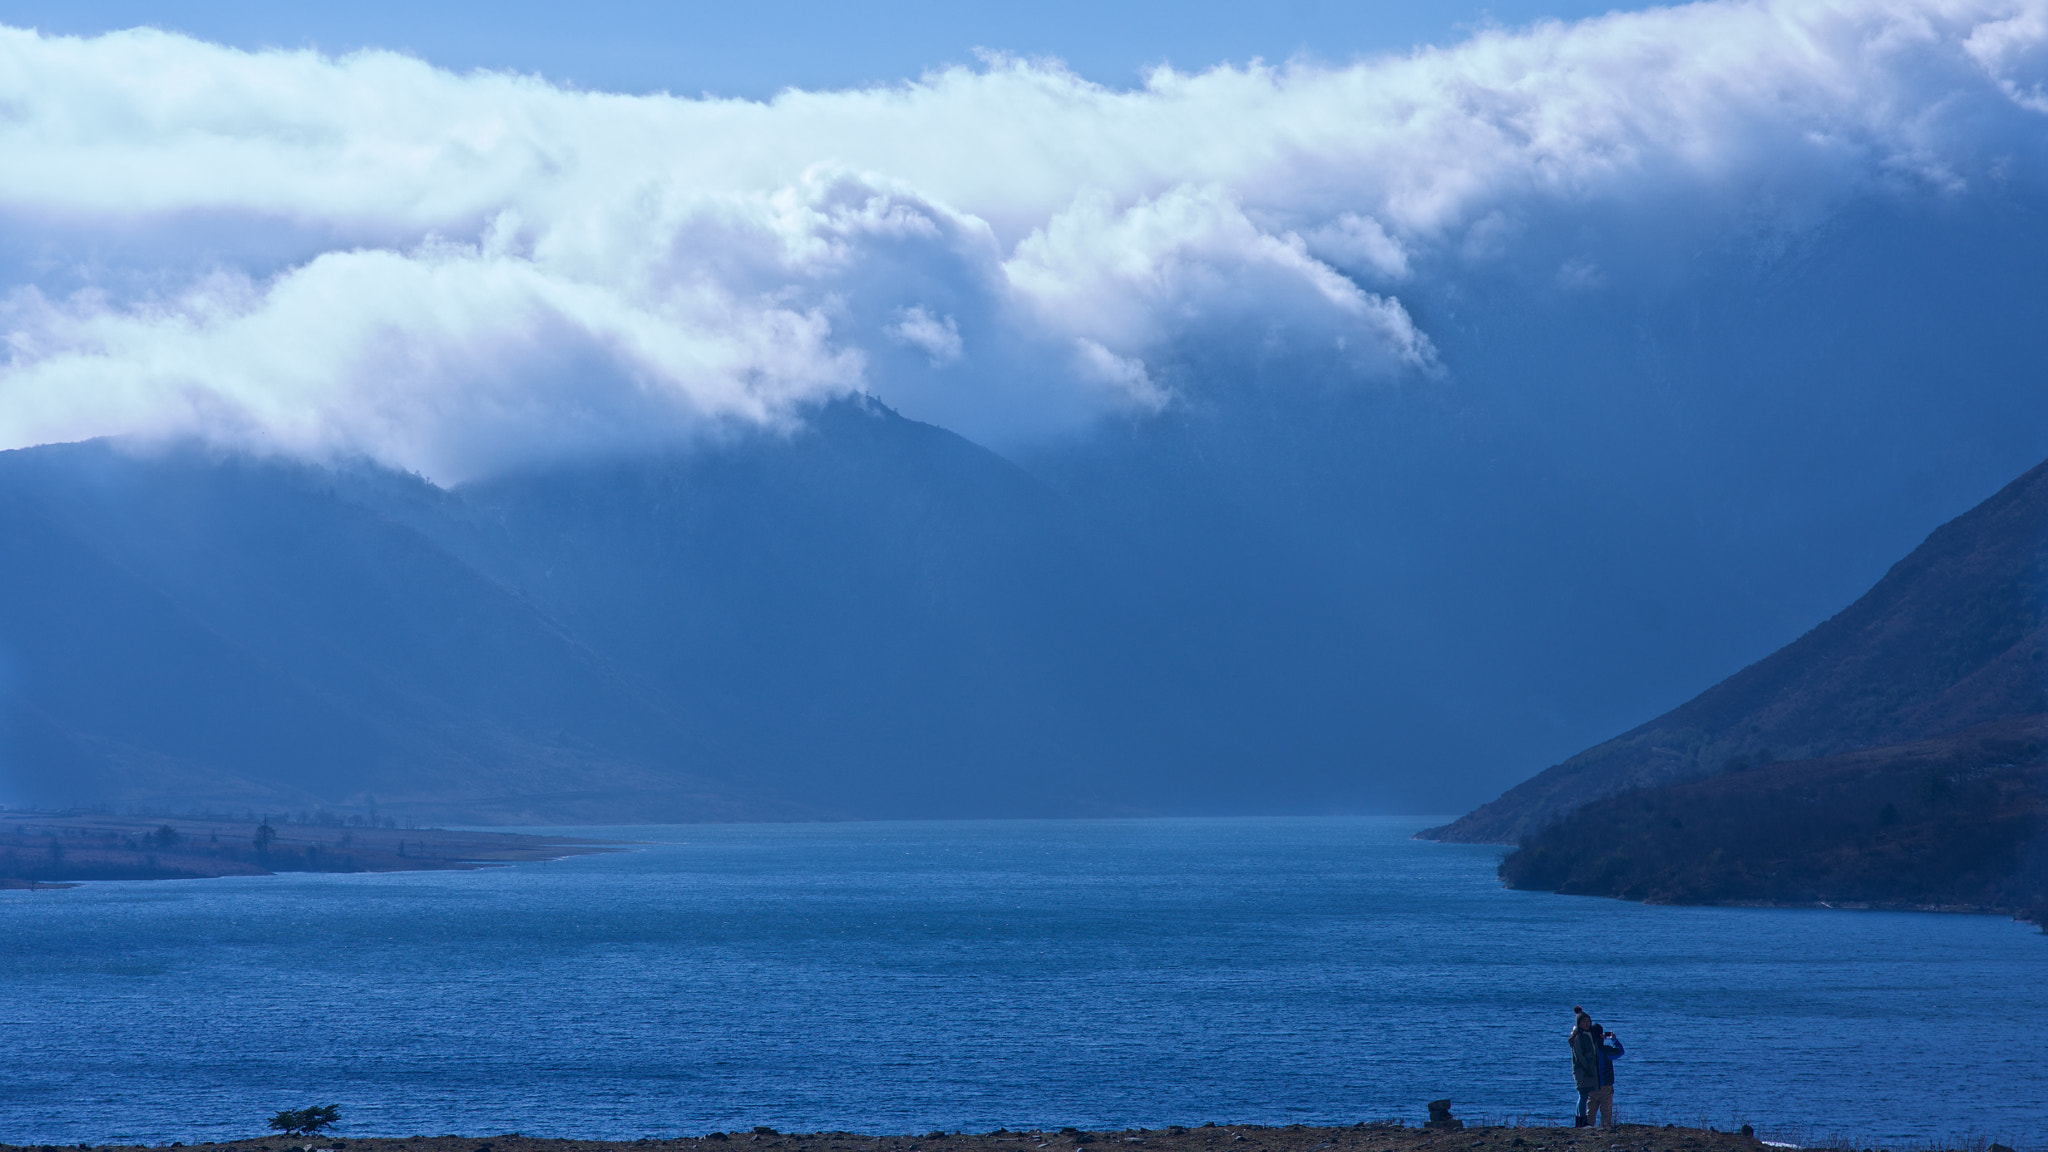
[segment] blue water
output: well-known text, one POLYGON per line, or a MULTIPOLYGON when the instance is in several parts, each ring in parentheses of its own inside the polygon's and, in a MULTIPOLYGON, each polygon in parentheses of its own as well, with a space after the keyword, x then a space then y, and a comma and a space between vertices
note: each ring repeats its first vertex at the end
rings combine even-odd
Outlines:
POLYGON ((1617 1100, 1624 1120, 1756 1126, 1766 1138, 1887 1144, 1989 1136, 2021 1148, 2048 1148, 2048 935, 1998 917, 1667 907, 1503 891, 1491 876, 1498 849, 1413 842, 1414 821, 1331 819, 757 825, 616 829, 650 843, 633 852, 474 872, 109 883, 0 897, 0 1142, 195 1142, 253 1134, 277 1108, 338 1102, 349 1134, 673 1135, 751 1127, 859 1131, 1423 1119, 1425 1100, 1448 1095, 1468 1119, 1567 1120, 1574 1100, 1563 1037, 1582 1002, 1624 1039, 1617 1100))

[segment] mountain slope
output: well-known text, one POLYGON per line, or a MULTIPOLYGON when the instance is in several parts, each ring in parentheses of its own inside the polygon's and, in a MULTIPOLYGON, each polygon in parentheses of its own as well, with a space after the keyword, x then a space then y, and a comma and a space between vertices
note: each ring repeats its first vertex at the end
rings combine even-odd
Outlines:
POLYGON ((1159 582, 1037 480, 961 438, 864 401, 830 405, 790 432, 753 431, 667 455, 556 466, 450 490, 369 465, 321 468, 187 449, 141 452, 101 442, 0 453, 0 803, 366 809, 479 823, 1109 813, 1229 801, 1195 787, 1174 794, 1164 784, 1200 746, 1205 718, 1227 697, 1186 620, 1161 611, 1146 592, 1159 582))
POLYGON ((2048 919, 2048 720, 2048 715, 2003 720, 1925 741, 1737 772, 1665 787, 1633 791, 1591 802, 1533 836, 1501 863, 1500 874, 1512 887, 1670 903, 1822 904, 1994 911, 2048 919))
POLYGON ((1449 841, 1514 843, 1582 805, 1619 792, 1694 779, 1728 768, 1784 759, 1800 760, 1917 741, 1997 720, 2048 711, 2044 680, 2044 603, 2048 603, 2048 463, 2036 467, 1975 508, 1940 527, 1853 605, 1787 646, 1664 715, 1554 766, 1453 823, 1422 835, 1449 841))
POLYGON ((703 789, 716 753, 606 661, 525 603, 405 527, 336 497, 318 470, 183 451, 137 457, 100 443, 0 454, 0 644, 9 672, 0 694, 0 768, 15 802, 351 805, 490 807, 497 797, 590 789, 703 789))
POLYGON ((1153 707, 1158 695, 1188 684, 1201 668, 1163 628, 1142 592, 1144 568, 1116 555, 1114 545, 1088 533, 1064 501, 1012 464, 944 430, 906 420, 875 402, 831 404, 791 434, 755 434, 716 448, 516 474, 389 509, 540 609, 744 756, 746 778, 757 787, 862 815, 1025 814, 1138 811, 1180 741, 1153 707))

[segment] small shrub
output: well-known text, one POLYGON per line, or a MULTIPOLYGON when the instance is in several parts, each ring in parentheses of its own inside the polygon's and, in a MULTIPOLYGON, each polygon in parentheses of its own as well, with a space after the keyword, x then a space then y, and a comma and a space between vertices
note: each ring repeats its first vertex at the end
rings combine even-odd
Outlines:
POLYGON ((270 1128, 288 1135, 308 1135, 317 1133, 339 1123, 338 1105, 328 1105, 281 1111, 267 1121, 270 1128))

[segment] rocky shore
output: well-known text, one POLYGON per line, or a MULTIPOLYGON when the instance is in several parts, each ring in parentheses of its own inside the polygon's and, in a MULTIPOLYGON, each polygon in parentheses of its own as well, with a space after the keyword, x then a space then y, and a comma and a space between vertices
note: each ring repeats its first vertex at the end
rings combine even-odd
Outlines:
MULTIPOLYGON (((750 1132, 624 1141, 549 1139, 510 1134, 482 1138, 453 1136, 394 1138, 267 1138, 190 1146, 217 1152, 684 1152, 973 1152, 1069 1152, 1085 1144, 1141 1152, 1763 1152, 1769 1145, 1746 1133, 1682 1127, 1623 1124, 1610 1129, 1537 1126, 1410 1127, 1391 1121, 1341 1127, 1221 1125, 1088 1132, 1071 1129, 874 1136, 835 1132, 792 1134, 760 1128, 750 1132)), ((104 1145, 95 1152, 142 1152, 145 1147, 104 1145)), ((1970 1145, 1970 1152, 2013 1152, 2001 1145, 1970 1145)), ((29 1144, 20 1152, 58 1152, 29 1144)), ((0 1144, 0 1152, 15 1152, 16 1146, 0 1144)))

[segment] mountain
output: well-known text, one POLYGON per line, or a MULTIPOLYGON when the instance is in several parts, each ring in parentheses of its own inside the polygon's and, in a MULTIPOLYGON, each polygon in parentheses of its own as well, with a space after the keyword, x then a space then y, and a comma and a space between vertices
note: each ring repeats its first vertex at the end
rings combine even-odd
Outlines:
MULTIPOLYGON (((1244 457, 1324 460, 1327 443, 1272 439, 1305 424, 1351 435, 1406 399, 1345 395, 1316 420, 1247 428, 1197 404, 1110 450, 1029 469, 869 399, 826 404, 784 429, 731 430, 667 452, 558 462, 446 488, 365 463, 322 466, 200 448, 91 442, 0 453, 0 804, 349 811, 481 823, 1366 810, 1445 788, 1443 763, 1470 761, 1465 710, 1506 693, 1447 625, 1446 605, 1476 604, 1464 629, 1510 624, 1475 588, 1429 608, 1420 553, 1375 544, 1399 532, 1348 509, 1352 482, 1310 469, 1234 486, 1244 457), (1398 726, 1444 732, 1440 746, 1415 752, 1398 726)), ((2042 478, 2038 470, 1936 533, 1851 610, 1672 714, 1561 765, 1444 831, 1448 838, 1514 840, 1589 798, 1750 763, 1909 742, 2001 717, 2039 712, 2042 478)), ((1491 525, 1439 529, 1491 540, 1491 525)))
POLYGON ((2048 658, 2043 612, 2048 600, 2048 463, 2034 468, 1973 509, 1940 527, 1851 606, 1786 646, 1660 717, 1557 764, 1451 824, 1422 835, 1446 841, 1516 843, 1594 801, 1636 789, 1656 788, 1783 760, 1809 761, 1853 751, 1913 744, 1989 723, 2048 712, 2043 660, 2048 658))
POLYGON ((1627 792, 1588 803, 1531 837, 1500 865, 1500 876, 1514 888, 1617 897, 1659 903, 1742 903, 1879 907, 2002 912, 2048 924, 2048 734, 2048 716, 2036 715, 1993 722, 1931 740, 1740 771, 1675 785, 1627 792))
POLYGON ((0 797, 11 804, 352 811, 482 823, 1116 813, 1227 808, 1298 795, 1285 778, 1231 775, 1204 745, 1214 731, 1243 729, 1262 667, 1218 657, 1207 610, 1157 596, 1170 577, 1038 479, 963 439, 865 400, 826 405, 795 429, 736 433, 669 453, 558 465, 448 489, 368 464, 321 467, 184 446, 150 449, 98 441, 0 453, 0 797))
POLYGON ((513 593, 463 564, 416 532, 343 497, 319 469, 188 451, 139 456, 92 442, 0 454, 0 643, 7 674, 0 692, 0 754, 9 801, 54 806, 101 803, 292 808, 390 800, 434 812, 526 814, 542 798, 592 790, 706 794, 696 811, 754 807, 705 776, 719 754, 680 718, 655 706, 628 676, 513 593))
POLYGON ((1192 684, 1203 666, 1172 634, 1146 590, 1148 568, 1088 527, 1067 501, 1010 463, 950 433, 865 401, 823 407, 799 430, 635 460, 604 461, 499 477, 442 495, 419 484, 367 502, 406 522, 609 658, 669 712, 686 716, 732 751, 749 786, 835 813, 868 815, 1037 814, 1141 811, 1176 740, 1159 743, 1156 686, 1192 684))

